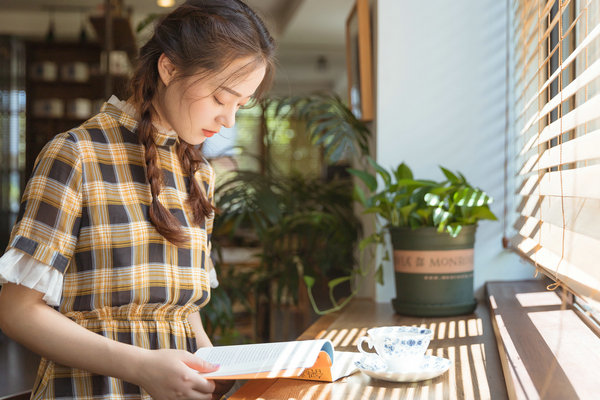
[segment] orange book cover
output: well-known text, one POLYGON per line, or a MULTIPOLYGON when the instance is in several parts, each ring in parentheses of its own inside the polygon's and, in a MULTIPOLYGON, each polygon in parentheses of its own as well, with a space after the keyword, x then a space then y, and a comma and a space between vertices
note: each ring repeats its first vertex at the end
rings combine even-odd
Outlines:
POLYGON ((208 378, 221 379, 254 379, 277 378, 292 378, 332 382, 343 376, 349 375, 357 370, 353 363, 354 357, 357 353, 335 352, 331 341, 326 339, 311 340, 212 347, 199 349, 195 354, 206 361, 221 365, 218 371, 202 375, 208 378))

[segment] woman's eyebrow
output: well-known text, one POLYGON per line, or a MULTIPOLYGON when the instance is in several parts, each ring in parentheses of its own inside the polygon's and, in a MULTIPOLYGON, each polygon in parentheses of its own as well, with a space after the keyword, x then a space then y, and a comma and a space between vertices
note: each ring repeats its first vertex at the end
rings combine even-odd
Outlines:
MULTIPOLYGON (((223 86, 221 86, 221 89, 226 91, 238 97, 243 97, 241 94, 234 90, 230 88, 223 86)), ((251 97, 252 97, 253 94, 250 95, 244 97, 251 97)))

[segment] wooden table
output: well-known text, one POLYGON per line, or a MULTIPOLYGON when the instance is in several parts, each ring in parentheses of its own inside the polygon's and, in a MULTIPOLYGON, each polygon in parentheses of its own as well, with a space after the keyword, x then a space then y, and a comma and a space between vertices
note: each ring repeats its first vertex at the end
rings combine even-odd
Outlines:
POLYGON ((455 317, 435 318, 406 317, 395 314, 390 304, 356 299, 340 312, 323 316, 304 332, 298 339, 328 338, 332 340, 336 350, 347 351, 356 351, 357 340, 371 327, 393 325, 416 325, 433 329, 434 335, 427 353, 433 355, 449 358, 453 363, 449 371, 436 378, 415 383, 395 383, 373 379, 359 372, 333 383, 324 383, 289 379, 249 380, 231 396, 230 400, 255 399, 273 400, 290 399, 306 400, 395 399, 502 399, 508 398, 497 347, 487 305, 480 303, 473 314, 455 317))

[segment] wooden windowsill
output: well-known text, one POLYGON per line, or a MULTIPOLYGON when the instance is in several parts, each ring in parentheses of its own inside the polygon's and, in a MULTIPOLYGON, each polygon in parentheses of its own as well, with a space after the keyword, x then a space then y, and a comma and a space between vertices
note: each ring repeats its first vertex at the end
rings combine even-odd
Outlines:
POLYGON ((508 392, 510 398, 527 399, 596 399, 600 390, 600 339, 579 317, 573 309, 562 307, 560 298, 557 293, 546 289, 546 282, 538 280, 527 281, 487 282, 486 287, 492 322, 497 341, 508 392))

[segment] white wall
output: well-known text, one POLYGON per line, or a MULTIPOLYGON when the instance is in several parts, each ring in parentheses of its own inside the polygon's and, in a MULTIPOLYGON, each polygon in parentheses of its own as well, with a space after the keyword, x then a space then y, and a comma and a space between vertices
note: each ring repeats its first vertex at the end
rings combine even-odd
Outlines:
MULTIPOLYGON (((429 0, 425 2, 408 0, 378 0, 375 8, 376 66, 376 160, 386 167, 394 166, 405 160, 418 178, 443 179, 438 165, 462 172, 471 183, 487 191, 495 200, 491 210, 500 218, 498 222, 481 221, 476 237, 475 252, 475 287, 478 296, 482 296, 482 285, 489 280, 522 279, 533 277, 533 269, 513 254, 502 249, 503 179, 506 91, 506 2, 497 0, 429 0)), ((376 286, 376 300, 386 302, 394 297, 393 267, 390 261, 386 267, 385 286, 376 286)))

